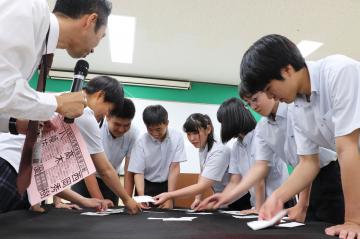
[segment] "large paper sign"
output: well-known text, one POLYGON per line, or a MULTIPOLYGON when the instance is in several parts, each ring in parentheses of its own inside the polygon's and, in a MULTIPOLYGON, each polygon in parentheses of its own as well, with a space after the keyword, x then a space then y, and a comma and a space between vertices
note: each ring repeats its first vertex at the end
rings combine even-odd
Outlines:
POLYGON ((91 174, 95 173, 95 168, 88 152, 86 144, 81 135, 80 132, 75 124, 68 124, 64 122, 62 117, 59 115, 52 120, 57 129, 42 135, 40 142, 41 148, 41 158, 35 163, 33 159, 33 165, 31 183, 27 191, 30 203, 32 205, 36 204, 49 197, 58 193, 67 188, 91 174))

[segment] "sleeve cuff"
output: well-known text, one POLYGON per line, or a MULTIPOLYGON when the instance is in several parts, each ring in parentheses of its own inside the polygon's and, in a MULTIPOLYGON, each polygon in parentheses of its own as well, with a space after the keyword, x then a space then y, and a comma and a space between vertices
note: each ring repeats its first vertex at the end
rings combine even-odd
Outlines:
POLYGON ((0 115, 0 132, 7 133, 9 132, 9 117, 0 115))
POLYGON ((44 117, 44 120, 46 120, 50 119, 53 115, 57 108, 57 101, 55 95, 56 94, 50 93, 41 93, 43 94, 39 94, 38 93, 40 105, 39 103, 40 110, 39 108, 38 111, 43 113, 44 117))

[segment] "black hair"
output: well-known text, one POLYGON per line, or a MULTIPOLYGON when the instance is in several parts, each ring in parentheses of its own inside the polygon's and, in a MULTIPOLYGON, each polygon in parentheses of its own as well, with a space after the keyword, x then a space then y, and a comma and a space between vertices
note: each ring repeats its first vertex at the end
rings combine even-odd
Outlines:
POLYGON ((122 107, 124 98, 124 93, 123 88, 120 82, 113 78, 108 76, 97 76, 90 80, 83 88, 87 94, 93 94, 100 91, 104 92, 104 101, 106 102, 113 103, 115 106, 122 107))
POLYGON ((239 137, 239 133, 245 135, 253 130, 256 126, 256 121, 249 110, 245 106, 242 101, 238 98, 233 97, 223 102, 219 108, 217 112, 217 118, 221 125, 221 138, 223 143, 227 142, 231 139, 236 137, 237 138, 239 137))
POLYGON ((127 98, 124 98, 123 105, 116 105, 114 109, 109 113, 110 117, 117 117, 125 119, 133 119, 135 114, 135 106, 132 100, 127 98))
POLYGON ((240 77, 242 83, 252 95, 259 91, 263 91, 270 82, 272 80, 283 80, 280 70, 289 65, 290 65, 297 71, 306 66, 305 61, 299 50, 295 44, 285 37, 280 35, 272 34, 263 37, 255 42, 244 54, 240 67, 240 77))
POLYGON ((184 132, 189 133, 199 133, 199 129, 204 128, 202 129, 206 129, 209 125, 211 127, 211 131, 207 138, 208 151, 210 151, 215 141, 214 136, 214 129, 210 118, 208 115, 199 113, 194 113, 189 116, 186 120, 183 126, 183 128, 184 132))
POLYGON ((52 13, 59 13, 67 17, 74 19, 80 19, 83 15, 88 14, 96 13, 98 16, 95 28, 95 32, 103 25, 107 26, 108 18, 112 9, 112 3, 108 0, 57 0, 54 8, 52 13))
POLYGON ((145 108, 143 112, 143 120, 145 124, 147 127, 150 126, 158 125, 163 123, 166 124, 168 123, 168 114, 166 110, 163 106, 159 105, 150 105, 145 108))
POLYGON ((248 87, 242 82, 241 81, 238 88, 238 92, 241 99, 245 100, 245 98, 251 98, 256 92, 253 94, 249 91, 248 87))

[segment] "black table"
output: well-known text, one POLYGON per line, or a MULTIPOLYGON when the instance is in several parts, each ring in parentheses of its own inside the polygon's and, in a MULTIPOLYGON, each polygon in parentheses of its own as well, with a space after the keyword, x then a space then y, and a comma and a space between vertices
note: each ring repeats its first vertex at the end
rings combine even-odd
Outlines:
POLYGON ((0 239, 14 238, 45 239, 84 238, 88 239, 97 238, 105 239, 106 238, 168 238, 172 239, 183 238, 190 238, 195 239, 202 238, 211 239, 215 238, 224 239, 233 239, 237 238, 246 239, 258 239, 262 238, 271 239, 310 239, 333 238, 325 235, 323 230, 329 225, 317 222, 309 223, 305 226, 294 228, 278 228, 274 227, 269 229, 252 231, 245 223, 255 219, 237 219, 229 215, 216 212, 211 215, 195 215, 180 211, 154 210, 133 216, 124 213, 105 216, 100 217, 80 215, 83 211, 49 208, 47 212, 43 214, 36 213, 28 211, 15 211, 3 214, 0 214, 0 239), (183 217, 185 216, 198 216, 191 222, 166 222, 158 220, 148 220, 148 217, 183 217))

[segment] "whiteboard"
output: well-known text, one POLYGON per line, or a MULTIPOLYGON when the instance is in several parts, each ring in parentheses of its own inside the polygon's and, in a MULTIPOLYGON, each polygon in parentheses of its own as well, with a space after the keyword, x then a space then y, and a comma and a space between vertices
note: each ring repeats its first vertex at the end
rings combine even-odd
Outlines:
MULTIPOLYGON (((183 134, 185 145, 185 149, 187 157, 187 161, 180 164, 180 169, 181 173, 200 173, 200 168, 198 154, 198 149, 193 146, 188 140, 186 135, 183 131, 182 127, 185 122, 186 118, 190 115, 194 113, 200 113, 209 115, 212 121, 214 128, 214 136, 217 141, 221 140, 220 139, 220 125, 217 120, 216 115, 219 105, 211 104, 189 103, 166 101, 132 98, 136 108, 136 113, 131 125, 136 126, 140 130, 141 134, 146 132, 146 128, 144 124, 142 119, 142 115, 143 111, 147 106, 152 105, 160 104, 166 109, 168 113, 169 123, 169 128, 177 130, 183 134)), ((119 171, 123 175, 123 169, 119 171)))

